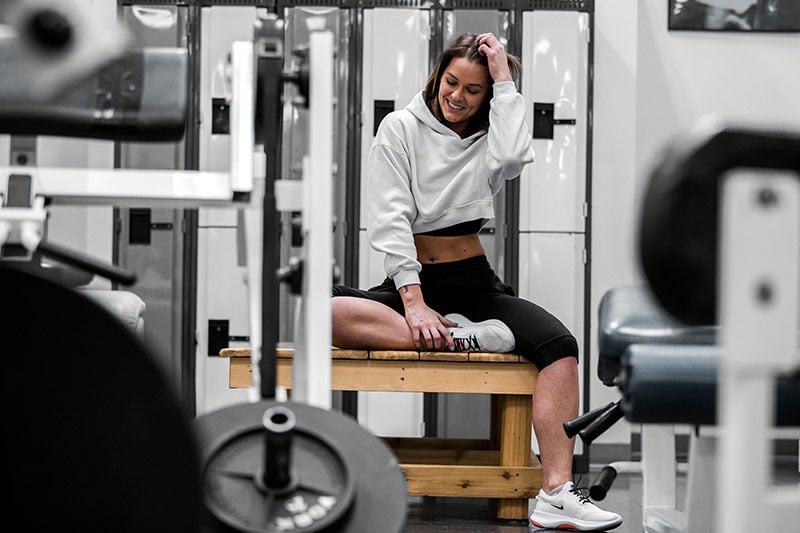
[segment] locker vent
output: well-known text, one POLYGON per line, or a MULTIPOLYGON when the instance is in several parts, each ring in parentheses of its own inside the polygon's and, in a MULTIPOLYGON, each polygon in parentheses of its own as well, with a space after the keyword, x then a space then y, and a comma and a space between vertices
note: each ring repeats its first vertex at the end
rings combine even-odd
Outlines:
POLYGON ((202 7, 221 6, 242 6, 269 7, 273 5, 276 0, 116 0, 119 6, 155 5, 166 6, 180 6, 198 5, 202 7))
POLYGON ((492 9, 503 10, 510 9, 514 7, 512 0, 442 0, 442 3, 445 9, 492 9))
POLYGON ((187 6, 190 4, 194 3, 194 0, 123 0, 117 0, 117 5, 120 6, 151 5, 172 6, 187 6))
POLYGON ((224 6, 246 6, 265 7, 269 7, 274 4, 274 0, 195 0, 195 3, 203 7, 224 6))
POLYGON ((404 8, 427 8, 431 7, 431 4, 436 3, 429 0, 364 0, 359 4, 365 8, 397 7, 404 8))
POLYGON ((360 0, 277 0, 277 8, 306 7, 329 7, 350 8, 354 8, 358 6, 360 0))
POLYGON ((548 10, 558 10, 581 11, 593 12, 594 8, 594 0, 520 0, 518 5, 521 9, 548 10))

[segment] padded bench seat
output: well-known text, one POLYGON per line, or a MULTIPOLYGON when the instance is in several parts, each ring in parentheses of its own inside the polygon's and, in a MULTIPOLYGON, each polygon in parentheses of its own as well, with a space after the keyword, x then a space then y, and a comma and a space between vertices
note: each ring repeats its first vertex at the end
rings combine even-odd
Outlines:
MULTIPOLYGON (((718 349, 715 345, 718 332, 718 326, 687 326, 672 317, 658 304, 644 284, 614 287, 604 295, 599 305, 599 340, 598 376, 608 386, 616 385, 621 389, 623 396, 622 406, 625 417, 629 422, 705 425, 716 424, 718 349)), ((776 384, 776 424, 782 426, 800 426, 800 380, 780 379, 776 384)))
MULTIPOLYGON (((528 499, 535 497, 542 484, 541 465, 531 450, 532 426, 532 401, 538 374, 537 368, 519 355, 502 353, 433 352, 332 349, 331 390, 449 393, 479 393, 491 395, 490 439, 386 438, 386 442, 392 447, 406 475, 408 489, 410 496, 479 497, 497 499, 497 517, 505 519, 527 519, 528 499)), ((230 388, 250 387, 252 381, 249 348, 225 348, 219 354, 230 359, 230 388)), ((291 390, 291 367, 293 352, 292 348, 277 348, 277 383, 291 390)))
MULTIPOLYGON (((691 345, 635 344, 627 348, 622 358, 624 380, 622 384, 625 418, 631 422, 703 425, 715 425, 717 414, 717 390, 719 358, 719 349, 715 346, 691 345)), ((784 378, 776 381, 775 426, 800 427, 800 380, 784 378)))
POLYGON ((681 323, 667 313, 655 300, 646 285, 642 284, 614 287, 605 293, 599 305, 598 318, 599 329, 598 344, 598 376, 605 385, 612 386, 621 369, 621 359, 628 346, 635 344, 712 345, 716 342, 717 326, 688 326, 681 323))

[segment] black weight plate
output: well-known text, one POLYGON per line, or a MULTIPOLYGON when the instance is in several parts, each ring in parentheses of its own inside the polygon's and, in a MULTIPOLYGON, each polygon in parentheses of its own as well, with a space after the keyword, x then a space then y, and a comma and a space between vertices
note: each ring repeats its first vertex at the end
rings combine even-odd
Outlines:
MULTIPOLYGON (((232 454, 245 464, 254 463, 264 447, 261 440, 248 441, 252 432, 261 429, 263 413, 270 407, 277 405, 288 407, 295 415, 298 433, 302 439, 312 435, 313 445, 301 444, 299 448, 309 450, 324 443, 334 455, 325 461, 329 465, 320 468, 322 478, 335 475, 338 465, 344 465, 354 492, 347 511, 320 531, 330 531, 360 533, 371 531, 394 533, 401 531, 405 523, 408 500, 404 475, 393 453, 386 444, 363 428, 352 418, 335 411, 329 411, 296 402, 279 402, 265 400, 255 403, 238 405, 218 410, 198 418, 196 427, 206 472, 219 464, 219 453, 231 444, 257 448, 255 452, 240 450, 232 454)), ((208 527, 210 531, 238 531, 223 522, 209 510, 208 527)), ((308 480, 310 484, 323 484, 322 479, 308 480)), ((237 497, 233 495, 223 495, 224 500, 229 501, 237 497)), ((240 472, 245 479, 256 472, 240 472)), ((261 502, 261 508, 266 509, 270 504, 261 502)), ((305 468, 298 460, 297 466, 301 471, 305 468)), ((206 493, 206 502, 210 496, 206 493)))
POLYGON ((168 532, 196 533, 201 526, 202 504, 199 455, 188 418, 178 405, 175 394, 150 354, 130 331, 98 304, 64 287, 23 272, 7 269, 0 264, 0 292, 4 309, 0 327, 0 342, 7 365, 2 378, 2 392, 5 409, 3 471, 6 490, 4 506, 23 519, 26 531, 168 532))
POLYGON ((350 472, 354 466, 345 464, 343 457, 326 439, 324 434, 301 427, 294 430, 291 452, 293 484, 286 492, 264 490, 264 484, 258 477, 263 472, 265 451, 265 433, 261 426, 246 428, 220 445, 209 457, 203 475, 206 506, 215 517, 236 531, 249 532, 282 531, 289 529, 302 532, 322 531, 336 523, 349 509, 353 498, 354 486, 350 472))

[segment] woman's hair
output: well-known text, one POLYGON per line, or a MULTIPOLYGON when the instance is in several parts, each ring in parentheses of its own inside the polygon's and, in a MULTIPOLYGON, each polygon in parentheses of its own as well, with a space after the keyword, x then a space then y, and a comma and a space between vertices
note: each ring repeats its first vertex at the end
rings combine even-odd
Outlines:
MULTIPOLYGON (((458 37, 440 56, 425 85, 423 97, 429 109, 439 121, 444 122, 444 118, 438 103, 438 92, 444 72, 454 58, 465 58, 472 62, 482 65, 488 69, 487 57, 479 52, 478 34, 467 33, 458 37)), ((493 89, 491 85, 480 109, 470 119, 466 132, 467 136, 481 130, 487 129, 489 125, 489 115, 490 101, 493 96, 493 89)), ((521 72, 521 65, 519 59, 507 52, 509 70, 513 79, 517 80, 521 72)))

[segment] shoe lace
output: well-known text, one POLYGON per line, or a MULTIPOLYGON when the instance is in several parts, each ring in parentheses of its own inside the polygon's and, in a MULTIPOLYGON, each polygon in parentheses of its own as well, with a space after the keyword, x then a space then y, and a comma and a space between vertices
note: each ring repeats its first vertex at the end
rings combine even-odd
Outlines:
POLYGON ((573 483, 573 487, 569 491, 575 494, 581 504, 591 503, 589 498, 590 488, 585 486, 579 487, 577 483, 580 483, 582 477, 579 473, 578 481, 573 483))
POLYGON ((474 350, 479 351, 480 347, 476 335, 469 335, 465 337, 453 337, 454 342, 456 351, 469 351, 474 350))

